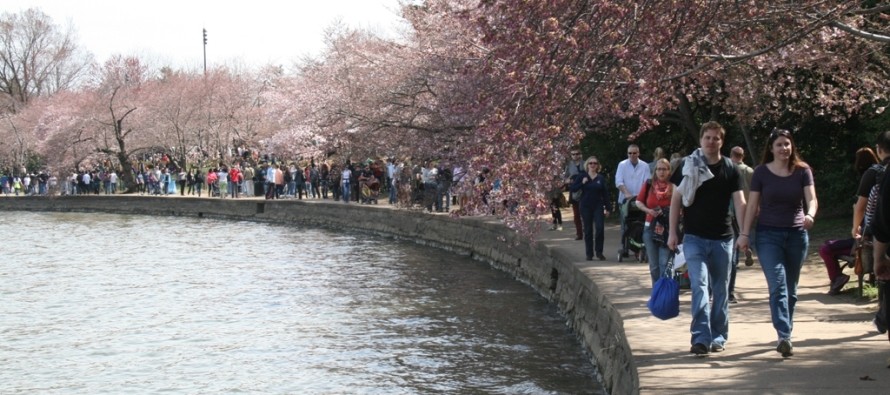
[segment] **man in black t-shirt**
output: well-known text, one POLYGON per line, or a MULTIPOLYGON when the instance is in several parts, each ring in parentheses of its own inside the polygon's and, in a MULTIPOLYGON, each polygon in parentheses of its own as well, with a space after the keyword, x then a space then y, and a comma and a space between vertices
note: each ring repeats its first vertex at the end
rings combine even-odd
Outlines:
POLYGON ((863 174, 859 182, 857 190, 857 200, 854 206, 853 225, 851 233, 854 239, 858 239, 863 236, 863 231, 862 227, 867 207, 868 198, 873 186, 880 182, 877 178, 878 171, 877 166, 886 166, 890 161, 890 131, 879 133, 876 139, 876 153, 881 161, 879 165, 869 167, 863 174))
POLYGON ((890 199, 887 195, 890 191, 890 172, 885 172, 880 188, 880 198, 877 205, 873 228, 875 265, 874 269, 877 279, 881 280, 890 281, 890 259, 887 254, 890 243, 890 199))
POLYGON ((882 179, 876 180, 879 184, 879 196, 875 210, 875 214, 871 221, 871 226, 873 241, 873 251, 874 273, 878 281, 879 295, 879 309, 875 316, 874 323, 879 333, 887 333, 890 322, 890 278, 890 259, 887 254, 890 243, 890 198, 888 194, 890 190, 890 172, 884 171, 882 179))
POLYGON ((737 218, 744 218, 746 205, 741 177, 736 166, 720 153, 725 135, 723 127, 717 122, 709 122, 702 125, 700 135, 700 148, 684 160, 684 166, 678 166, 670 180, 676 185, 671 203, 668 247, 672 250, 677 249, 680 214, 682 209, 684 230, 683 252, 686 259, 692 293, 691 352, 700 355, 723 351, 728 337, 729 316, 728 299, 728 284, 733 246, 733 232, 729 211, 731 199, 734 206, 737 218), (684 175, 683 169, 688 166, 700 176, 684 175), (711 173, 711 178, 704 177, 704 166, 711 173))

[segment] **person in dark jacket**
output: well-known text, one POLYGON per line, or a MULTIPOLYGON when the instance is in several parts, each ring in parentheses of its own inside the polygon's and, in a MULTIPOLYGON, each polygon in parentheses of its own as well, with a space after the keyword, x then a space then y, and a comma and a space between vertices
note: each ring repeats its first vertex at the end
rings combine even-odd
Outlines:
MULTIPOLYGON (((890 199, 887 195, 890 191, 890 171, 884 171, 880 180, 876 180, 879 193, 874 215, 870 224, 873 241, 873 252, 874 272, 878 283, 879 303, 879 309, 873 322, 878 332, 882 334, 887 333, 890 322, 890 259, 887 254, 890 243, 890 199)), ((890 339, 890 333, 887 338, 890 339)))
POLYGON ((604 175, 599 173, 600 165, 598 160, 595 156, 591 156, 585 162, 584 167, 585 171, 575 176, 570 188, 570 192, 583 191, 579 200, 579 208, 582 220, 586 256, 586 260, 592 260, 594 254, 601 260, 606 260, 603 254, 604 242, 604 219, 609 213, 609 206, 610 199, 607 181, 604 175), (596 233, 594 244, 594 232, 596 233))

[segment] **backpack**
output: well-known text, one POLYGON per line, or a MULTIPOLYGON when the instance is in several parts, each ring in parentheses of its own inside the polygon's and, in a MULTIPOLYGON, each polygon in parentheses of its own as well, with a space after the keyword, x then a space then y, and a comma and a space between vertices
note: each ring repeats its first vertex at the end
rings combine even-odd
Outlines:
MULTIPOLYGON (((580 202, 581 196, 584 190, 580 189, 578 190, 570 193, 570 203, 573 202, 580 202)), ((572 177, 572 182, 574 182, 576 178, 582 174, 583 172, 580 165, 576 165, 576 169, 579 172, 572 177)))
POLYGON ((886 169, 886 166, 879 164, 875 164, 870 168, 875 170, 875 182, 870 191, 868 196, 865 214, 863 220, 863 236, 870 238, 872 234, 872 226, 875 216, 876 210, 880 196, 880 191, 881 183, 884 177, 884 173, 886 169))

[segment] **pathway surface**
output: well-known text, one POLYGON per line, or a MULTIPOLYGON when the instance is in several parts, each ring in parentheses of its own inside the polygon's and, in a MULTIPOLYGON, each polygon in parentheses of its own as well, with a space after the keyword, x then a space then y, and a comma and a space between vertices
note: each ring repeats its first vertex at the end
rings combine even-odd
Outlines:
MULTIPOLYGON (((641 393, 663 394, 890 394, 890 344, 886 335, 879 335, 870 324, 877 302, 860 302, 848 296, 828 296, 828 277, 817 253, 810 254, 802 272, 793 334, 794 356, 784 359, 775 350, 777 336, 771 324, 766 283, 759 262, 747 268, 742 262, 737 275, 736 292, 739 303, 730 305, 730 337, 725 351, 698 358, 690 353, 690 290, 681 290, 681 311, 679 317, 665 321, 653 317, 646 306, 651 288, 647 264, 634 261, 617 262, 619 227, 606 225, 606 261, 585 261, 583 241, 574 241, 574 230, 567 226, 564 231, 543 231, 541 240, 549 246, 565 250, 576 262, 576 266, 594 280, 621 313, 626 333, 640 377, 641 393)), ((854 278, 847 287, 856 287, 854 278)), ((570 212, 564 218, 571 219, 570 212)))

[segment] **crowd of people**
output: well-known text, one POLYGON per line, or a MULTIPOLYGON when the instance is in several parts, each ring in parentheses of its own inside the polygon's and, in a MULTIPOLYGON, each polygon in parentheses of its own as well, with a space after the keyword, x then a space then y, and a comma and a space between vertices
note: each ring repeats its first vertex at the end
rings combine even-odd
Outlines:
MULTIPOLYGON (((628 158, 618 164, 614 179, 620 216, 622 240, 630 236, 634 226, 628 221, 633 209, 643 214, 642 239, 645 251, 638 257, 648 261, 652 286, 663 276, 670 276, 669 261, 678 253, 683 253, 692 298, 691 353, 702 355, 725 350, 729 337, 729 305, 738 302, 734 292, 737 268, 742 254, 747 267, 753 265, 752 251, 756 251, 769 292, 770 315, 777 337, 776 350, 784 359, 793 355, 792 334, 799 278, 809 244, 808 231, 814 226, 819 204, 812 169, 801 159, 791 131, 775 128, 768 137, 761 162, 753 169, 744 163, 744 149, 733 146, 728 157, 721 155, 726 131, 717 122, 707 122, 700 129, 700 147, 688 156, 675 155, 669 161, 658 148, 651 163, 640 160, 640 148, 633 144, 628 147, 628 158)), ((890 267, 886 253, 890 238, 890 199, 881 199, 885 194, 884 170, 890 159, 890 131, 877 135, 876 154, 866 147, 857 153, 856 167, 861 175, 853 217, 852 238, 845 240, 830 240, 819 250, 828 270, 831 295, 837 294, 849 280, 838 263, 838 256, 848 256, 858 249, 865 266, 862 270, 880 281, 890 280, 890 267)), ((575 146, 564 172, 564 189, 568 191, 574 219, 576 240, 584 240, 586 259, 603 259, 603 221, 611 209, 606 177, 598 171, 602 167, 595 155, 583 160, 580 148, 575 146)), ((884 296, 880 296, 881 306, 873 324, 880 333, 887 333, 888 323, 884 296)), ((562 229, 562 214, 553 210, 553 229, 562 229)), ((623 240, 619 260, 629 252, 623 240)), ((551 207, 557 207, 558 196, 553 195, 551 207)))
MULTIPOLYGON (((394 205, 421 208, 431 212, 450 212, 452 204, 464 206, 466 199, 455 191, 460 182, 482 183, 489 172, 485 168, 476 178, 470 179, 462 167, 452 165, 446 160, 429 160, 418 162, 393 158, 340 163, 328 161, 301 163, 297 161, 285 161, 267 157, 252 161, 240 157, 228 163, 221 162, 212 167, 194 167, 187 169, 165 155, 158 155, 133 165, 133 185, 124 185, 117 171, 106 163, 93 169, 76 171, 59 179, 43 171, 36 175, 8 176, 9 171, 0 175, 0 184, 5 195, 56 195, 115 194, 130 190, 141 195, 160 196, 189 196, 222 198, 261 197, 268 199, 330 199, 347 203, 377 204, 382 199, 394 205)), ((483 199, 492 192, 483 191, 483 199)))
POLYGON ((13 195, 17 196, 44 195, 48 194, 51 188, 57 186, 57 178, 48 174, 46 171, 41 171, 37 174, 29 173, 23 171, 21 177, 8 170, 4 170, 0 175, 0 188, 3 194, 8 196, 13 195))
MULTIPOLYGON (((744 149, 731 147, 729 158, 721 154, 726 132, 717 122, 707 122, 700 129, 700 147, 687 157, 675 153, 669 161, 658 148, 651 163, 640 160, 640 146, 629 144, 626 159, 618 163, 614 179, 618 210, 613 209, 608 175, 601 172, 603 166, 595 155, 584 159, 580 147, 572 147, 560 186, 550 193, 553 230, 562 230, 563 199, 571 207, 575 240, 583 240, 586 260, 606 260, 604 249, 604 220, 613 210, 620 214, 622 245, 618 260, 630 253, 626 240, 635 228, 628 220, 633 212, 642 214, 639 257, 647 261, 652 284, 670 274, 669 261, 682 249, 692 296, 691 353, 703 355, 724 350, 729 339, 729 305, 738 302, 733 290, 740 254, 748 266, 753 265, 752 250, 756 250, 769 291, 769 308, 777 337, 776 350, 784 357, 793 356, 792 332, 799 277, 809 244, 808 230, 814 226, 818 203, 812 169, 801 159, 791 131, 775 128, 769 136, 760 164, 753 169, 744 163, 744 149)), ((498 188, 498 179, 485 188, 455 188, 464 182, 483 186, 491 173, 485 168, 475 177, 446 160, 417 162, 396 159, 335 162, 328 161, 301 163, 265 157, 255 162, 240 159, 205 169, 183 169, 165 156, 140 165, 135 171, 136 191, 141 194, 232 198, 262 196, 268 199, 328 199, 376 205, 381 196, 393 205, 421 208, 431 212, 450 212, 452 204, 465 205, 467 191, 480 194, 485 205, 498 188)), ((837 294, 851 278, 842 271, 837 257, 850 254, 857 248, 867 248, 865 270, 879 280, 890 280, 885 254, 890 235, 890 208, 881 211, 880 191, 886 166, 890 160, 890 131, 877 135, 876 153, 867 147, 857 152, 856 167, 861 174, 850 239, 829 241, 820 249, 830 280, 829 294, 837 294)), ((75 172, 61 183, 45 172, 20 176, 0 175, 3 194, 49 194, 58 187, 61 194, 114 194, 122 189, 116 170, 101 167, 95 170, 75 172)), ((888 323, 876 316, 875 324, 879 331, 886 332, 888 323)), ((498 206, 509 211, 510 202, 498 206)))

